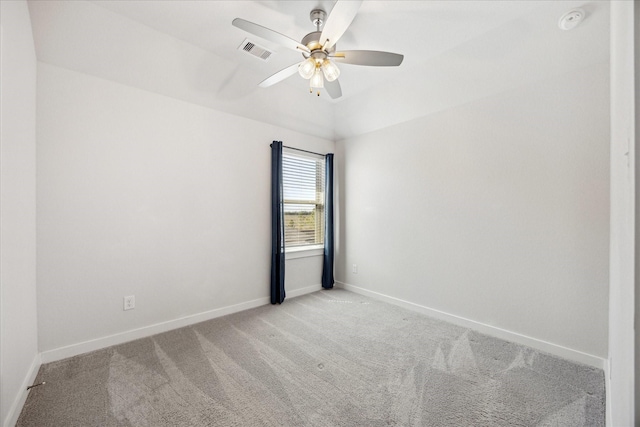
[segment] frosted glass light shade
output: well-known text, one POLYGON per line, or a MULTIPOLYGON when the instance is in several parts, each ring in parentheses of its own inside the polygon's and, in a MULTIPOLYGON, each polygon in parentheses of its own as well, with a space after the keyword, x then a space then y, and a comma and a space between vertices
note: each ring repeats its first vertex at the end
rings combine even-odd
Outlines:
POLYGON ((305 60, 299 65, 298 70, 300 76, 306 79, 310 79, 314 74, 316 69, 316 61, 312 58, 308 58, 305 60))
POLYGON ((338 68, 334 63, 327 59, 325 59, 322 64, 322 70, 327 81, 332 82, 338 78, 340 74, 340 70, 338 68))
POLYGON ((314 73, 310 80, 310 88, 314 88, 319 89, 324 87, 323 76, 323 75, 319 68, 317 68, 314 73))

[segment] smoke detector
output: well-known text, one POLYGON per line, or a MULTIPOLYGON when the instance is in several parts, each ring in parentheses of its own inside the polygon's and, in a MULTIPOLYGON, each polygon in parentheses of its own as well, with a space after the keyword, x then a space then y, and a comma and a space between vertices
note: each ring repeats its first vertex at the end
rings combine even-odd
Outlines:
POLYGON ((586 14, 585 14, 584 10, 580 9, 573 9, 563 15, 558 22, 559 28, 563 30, 570 30, 578 26, 584 19, 586 14))

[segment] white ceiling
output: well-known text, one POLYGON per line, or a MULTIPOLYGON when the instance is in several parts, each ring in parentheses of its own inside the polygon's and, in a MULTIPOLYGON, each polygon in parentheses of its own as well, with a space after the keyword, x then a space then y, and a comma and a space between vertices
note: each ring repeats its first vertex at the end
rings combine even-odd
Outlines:
POLYGON ((609 59, 609 4, 605 1, 364 1, 353 23, 338 43, 339 49, 367 49, 403 53, 406 58, 400 67, 368 67, 340 64, 343 97, 333 101, 325 94, 319 97, 309 95, 308 82, 296 75, 266 90, 256 85, 270 75, 300 60, 300 54, 245 33, 230 24, 236 16, 255 22, 298 40, 314 29, 308 13, 319 6, 329 13, 335 1, 151 1, 29 1, 38 60, 164 95, 325 138, 337 140, 404 121, 548 77, 565 73, 609 59), (558 29, 557 21, 563 13, 578 5, 587 11, 587 18, 581 26, 569 32, 558 29), (237 49, 245 37, 276 52, 266 63, 237 49))

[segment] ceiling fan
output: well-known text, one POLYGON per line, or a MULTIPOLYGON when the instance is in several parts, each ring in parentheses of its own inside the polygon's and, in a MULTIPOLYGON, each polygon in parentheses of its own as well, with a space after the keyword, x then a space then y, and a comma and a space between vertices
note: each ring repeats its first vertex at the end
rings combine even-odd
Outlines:
POLYGON ((289 37, 265 27, 240 18, 234 19, 232 23, 235 27, 267 40, 302 53, 304 58, 302 62, 296 63, 274 74, 261 82, 259 87, 269 87, 293 75, 297 72, 304 78, 310 80, 310 93, 316 90, 318 95, 323 87, 332 98, 338 98, 343 94, 338 79, 340 72, 335 63, 370 66, 398 66, 402 63, 404 56, 396 53, 366 50, 356 50, 336 51, 336 43, 352 22, 363 0, 355 1, 342 1, 338 0, 327 19, 325 10, 315 9, 310 12, 310 19, 316 27, 316 31, 309 33, 299 42, 289 37))

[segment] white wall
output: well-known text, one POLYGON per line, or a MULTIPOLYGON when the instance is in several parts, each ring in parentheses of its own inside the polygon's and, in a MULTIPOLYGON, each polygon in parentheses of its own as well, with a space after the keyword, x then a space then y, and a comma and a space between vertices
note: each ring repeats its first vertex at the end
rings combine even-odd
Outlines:
POLYGON ((341 189, 341 219, 337 280, 346 284, 563 347, 598 358, 607 358, 609 189, 609 82, 608 61, 572 73, 547 79, 388 128, 338 142, 337 153, 344 158, 340 163, 341 189), (358 274, 352 274, 351 265, 358 264, 358 274))
POLYGON ((634 293, 636 268, 634 251, 635 241, 635 201, 634 92, 634 2, 615 1, 611 2, 611 225, 610 282, 609 351, 610 383, 608 407, 611 413, 611 424, 615 426, 634 425, 634 341, 637 335, 634 330, 634 310, 635 302, 634 293))
MULTIPOLYGON (((640 147, 640 42, 635 41, 634 45, 635 55, 634 53, 635 97, 635 147, 640 147)), ((635 342, 635 420, 636 425, 640 425, 640 339, 634 336, 635 342)), ((635 289, 635 331, 640 331, 640 284, 640 274, 637 273, 640 268, 640 250, 635 249, 635 263, 636 269, 634 289, 635 289)), ((636 249, 640 244, 640 209, 635 209, 634 205, 636 219, 635 228, 636 235, 635 240, 636 249)), ((634 6, 634 34, 640 35, 640 7, 634 6)), ((636 181, 635 190, 640 189, 640 175, 634 169, 636 181)), ((636 165, 639 164, 640 151, 634 148, 636 156, 636 165)), ((640 199, 637 195, 634 199, 640 199)))
MULTIPOLYGON (((116 340, 136 337, 128 332, 226 307, 267 302, 269 293, 270 261, 270 141, 281 140, 286 144, 319 152, 333 152, 333 142, 221 112, 47 64, 38 63, 38 218, 38 288, 39 342, 45 361, 91 348, 84 343, 116 334, 116 340), (122 298, 127 295, 136 295, 136 310, 122 311, 122 298), (70 352, 55 350, 72 345, 70 352)), ((287 279, 288 296, 310 286, 320 288, 321 276, 312 270, 287 279)), ((297 260, 291 260, 286 267, 294 271, 297 260)), ((100 345, 110 344, 109 340, 101 340, 100 345)))
POLYGON ((36 61, 29 14, 26 1, 1 1, 0 6, 1 47, 0 52, 1 97, 0 174, 0 414, 0 425, 12 425, 26 397, 25 389, 39 366, 37 346, 36 281, 36 157, 35 146, 36 88, 36 61))

